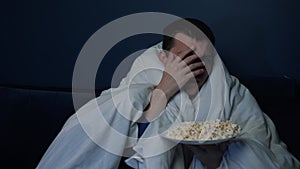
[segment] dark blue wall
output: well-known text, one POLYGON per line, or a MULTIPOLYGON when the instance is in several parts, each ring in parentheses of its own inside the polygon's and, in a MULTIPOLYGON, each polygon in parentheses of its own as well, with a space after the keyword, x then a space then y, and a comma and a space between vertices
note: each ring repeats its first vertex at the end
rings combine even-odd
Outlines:
MULTIPOLYGON (((216 46, 228 69, 234 74, 240 76, 287 76, 300 80, 298 45, 300 25, 300 12, 296 10, 300 6, 300 1, 292 0, 257 0, 241 1, 233 0, 221 1, 217 0, 201 1, 132 1, 80 1, 76 0, 62 1, 55 0, 37 1, 18 1, 2 2, 0 9, 1 27, 0 84, 17 84, 35 86, 60 87, 71 87, 73 70, 76 59, 83 45, 92 34, 104 25, 113 20, 128 14, 151 11, 170 13, 183 17, 196 17, 206 22, 214 31, 217 39, 216 46)), ((137 36, 122 42, 109 53, 107 62, 115 65, 129 54, 139 49, 144 48, 158 40, 159 36, 137 36)), ((114 65, 107 67, 103 66, 99 71, 101 82, 96 84, 98 88, 110 86, 110 80, 114 65)))
MULTIPOLYGON (((291 79, 296 79, 300 85, 300 75, 298 47, 300 36, 300 19, 300 0, 250 0, 246 1, 230 0, 223 1, 219 0, 168 1, 158 0, 145 1, 139 0, 110 1, 48 0, 31 0, 27 1, 11 0, 12 1, 1 2, 0 9, 1 24, 0 29, 0 107, 1 148, 1 152, 6 155, 1 162, 2 166, 8 165, 12 168, 35 168, 42 156, 69 116, 74 113, 71 91, 73 70, 78 55, 82 47, 92 34, 107 23, 122 16, 139 12, 161 12, 173 14, 182 17, 195 17, 207 23, 216 34, 216 48, 231 73, 241 78, 254 77, 262 77, 248 83, 250 91, 254 93, 264 111, 269 114, 276 125, 280 135, 291 150, 300 159, 299 139, 295 137, 294 133, 288 132, 292 128, 298 128, 300 98, 296 93, 296 86, 291 79), (275 77, 270 79, 265 77, 275 77)), ((135 51, 145 48, 161 39, 159 35, 146 34, 131 37, 122 41, 112 48, 106 56, 98 71, 96 82, 96 88, 101 89, 109 87, 112 75, 115 69, 122 60, 135 51)), ((77 93, 88 100, 91 94, 77 93)))

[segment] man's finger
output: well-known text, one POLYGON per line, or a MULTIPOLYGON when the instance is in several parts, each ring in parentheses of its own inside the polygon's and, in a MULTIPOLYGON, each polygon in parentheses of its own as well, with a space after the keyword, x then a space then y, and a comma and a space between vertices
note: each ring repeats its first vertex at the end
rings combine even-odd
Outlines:
POLYGON ((179 56, 179 57, 183 60, 187 57, 191 55, 195 54, 193 50, 191 49, 187 49, 189 50, 186 50, 180 53, 179 56))
POLYGON ((201 62, 201 60, 197 55, 193 54, 194 55, 191 55, 185 58, 184 61, 185 63, 189 65, 190 64, 198 62, 201 62))

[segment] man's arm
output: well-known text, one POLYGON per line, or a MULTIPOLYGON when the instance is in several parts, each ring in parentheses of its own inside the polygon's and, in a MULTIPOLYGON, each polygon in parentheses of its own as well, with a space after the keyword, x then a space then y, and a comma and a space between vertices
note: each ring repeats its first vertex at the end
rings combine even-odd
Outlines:
POLYGON ((164 53, 160 53, 160 59, 165 67, 162 78, 158 85, 155 88, 152 93, 151 99, 149 105, 145 111, 142 121, 146 121, 150 122, 159 116, 162 111, 166 108, 167 104, 172 97, 191 79, 195 77, 204 73, 204 69, 196 69, 203 66, 203 62, 198 62, 194 63, 193 61, 199 57, 197 55, 193 54, 187 57, 183 57, 192 51, 188 50, 184 52, 183 51, 182 56, 176 56, 171 53, 168 56, 164 53))

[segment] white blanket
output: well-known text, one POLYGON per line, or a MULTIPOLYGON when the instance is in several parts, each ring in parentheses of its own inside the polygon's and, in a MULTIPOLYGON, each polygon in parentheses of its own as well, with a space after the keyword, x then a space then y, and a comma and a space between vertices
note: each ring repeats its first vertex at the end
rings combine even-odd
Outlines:
MULTIPOLYGON (((151 122, 140 139, 137 139, 138 128, 136 121, 142 115, 144 108, 148 105, 153 87, 158 83, 162 75, 163 66, 156 56, 161 49, 161 44, 157 44, 149 49, 136 60, 126 78, 124 78, 118 88, 106 90, 97 98, 89 102, 68 120, 62 130, 45 153, 37 168, 94 168, 117 169, 121 158, 120 155, 131 157, 125 161, 134 168, 162 168, 166 169, 173 168, 183 169, 185 164, 187 155, 181 147, 162 138, 158 135, 176 122, 196 120, 196 121, 217 119, 230 120, 241 126, 242 132, 241 141, 231 144, 225 154, 219 168, 230 169, 242 168, 246 169, 261 168, 299 168, 299 161, 288 152, 285 145, 278 137, 273 123, 260 109, 250 92, 234 77, 228 73, 218 55, 215 55, 211 74, 195 99, 191 101, 185 92, 179 93, 168 103, 167 107, 155 121, 151 122)), ((188 165, 192 168, 204 168, 199 160, 194 158, 188 165)))

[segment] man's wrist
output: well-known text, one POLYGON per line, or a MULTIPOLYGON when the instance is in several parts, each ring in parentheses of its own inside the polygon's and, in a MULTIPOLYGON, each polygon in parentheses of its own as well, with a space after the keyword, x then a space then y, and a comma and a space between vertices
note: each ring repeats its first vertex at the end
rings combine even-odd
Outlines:
POLYGON ((166 88, 159 85, 158 86, 157 85, 153 91, 153 95, 154 94, 160 99, 166 99, 167 103, 173 96, 174 94, 175 96, 175 91, 170 90, 170 88, 166 88))
POLYGON ((157 118, 160 114, 165 108, 168 102, 168 99, 167 99, 165 94, 162 90, 158 89, 154 89, 152 92, 152 94, 149 107, 148 110, 145 111, 144 118, 149 122, 150 122, 157 118))
POLYGON ((161 101, 168 102, 168 97, 165 91, 161 89, 156 87, 153 91, 152 94, 152 99, 156 99, 153 101, 161 101))

